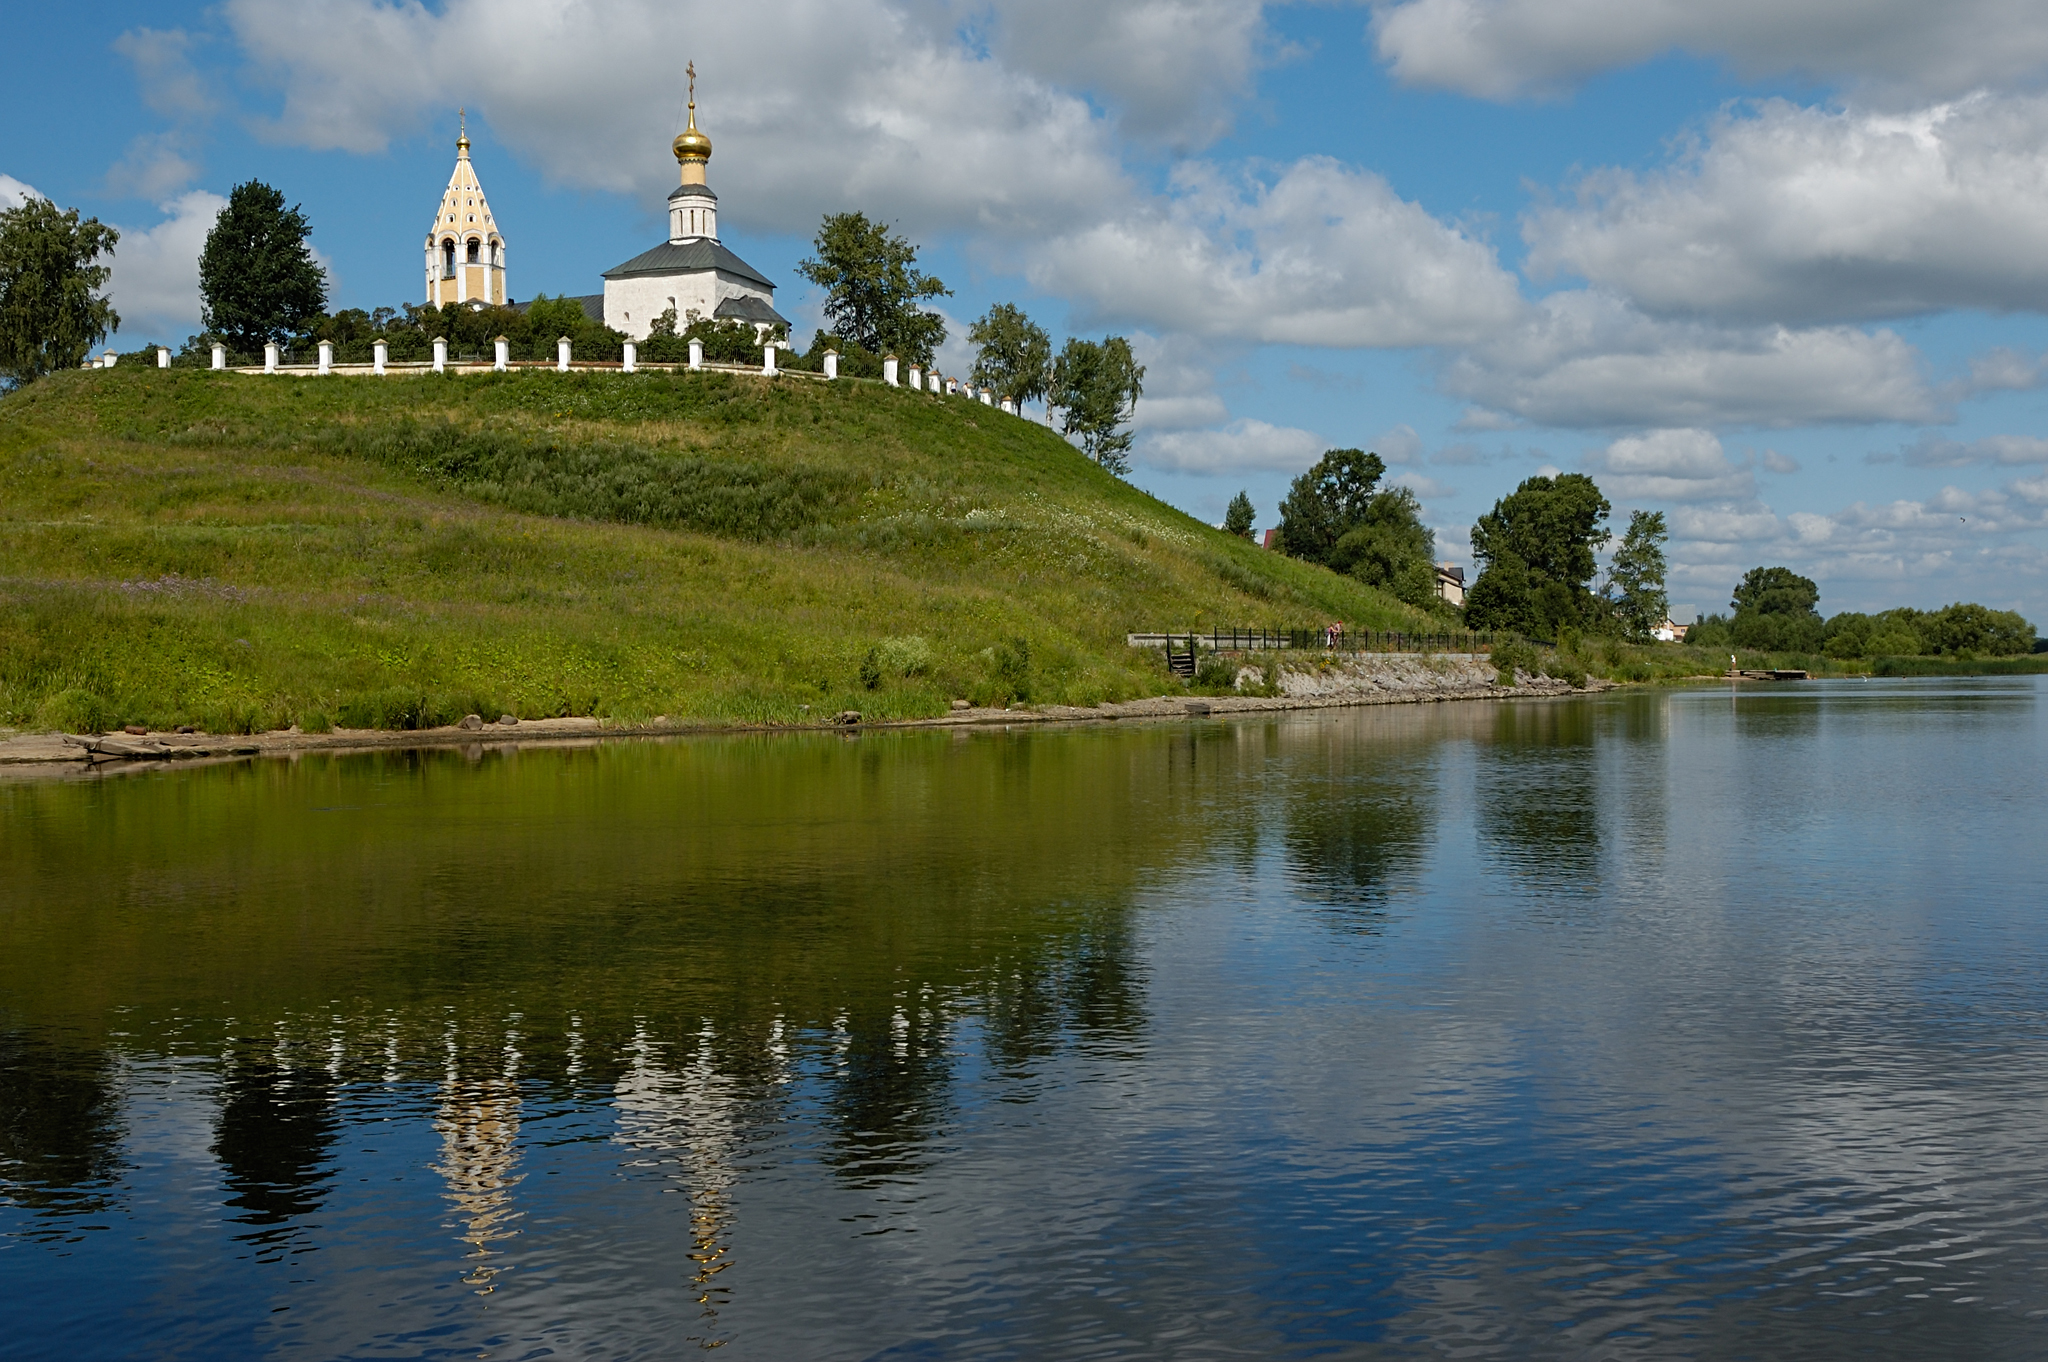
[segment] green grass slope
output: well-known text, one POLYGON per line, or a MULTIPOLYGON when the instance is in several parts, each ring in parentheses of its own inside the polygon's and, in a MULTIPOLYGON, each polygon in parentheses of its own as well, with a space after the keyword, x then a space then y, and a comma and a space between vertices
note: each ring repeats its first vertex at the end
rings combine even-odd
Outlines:
POLYGON ((1371 588, 1229 537, 1104 474, 1044 426, 969 402, 872 385, 715 374, 601 374, 305 379, 127 368, 60 374, 0 400, 0 724, 96 729, 130 722, 234 732, 301 724, 400 727, 446 722, 466 712, 798 723, 850 708, 876 718, 931 715, 957 696, 1086 704, 1173 689, 1155 654, 1124 647, 1126 631, 1218 625, 1422 627, 1424 617, 1371 588))

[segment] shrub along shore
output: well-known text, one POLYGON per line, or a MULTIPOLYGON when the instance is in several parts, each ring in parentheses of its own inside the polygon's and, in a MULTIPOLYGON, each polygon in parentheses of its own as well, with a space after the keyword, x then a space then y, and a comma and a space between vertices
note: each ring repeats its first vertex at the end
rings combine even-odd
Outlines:
POLYGON ((1106 474, 1045 426, 973 403, 861 382, 791 382, 728 374, 550 374, 311 379, 124 367, 54 374, 0 400, 0 726, 99 731, 127 724, 238 734, 290 727, 431 727, 471 714, 736 724, 813 722, 845 709, 884 719, 940 715, 954 701, 1087 704, 1185 692, 1157 651, 1125 647, 1127 631, 1229 627, 1437 630, 1443 624, 1370 587, 1221 533, 1106 474))

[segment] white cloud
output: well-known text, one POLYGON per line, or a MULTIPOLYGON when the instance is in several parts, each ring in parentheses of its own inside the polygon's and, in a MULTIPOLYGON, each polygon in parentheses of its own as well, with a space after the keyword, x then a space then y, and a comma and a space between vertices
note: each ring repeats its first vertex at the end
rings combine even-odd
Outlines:
POLYGON ((1327 441, 1312 431, 1273 425, 1256 419, 1240 419, 1225 427, 1203 430, 1153 432, 1140 438, 1136 451, 1139 462, 1163 470, 1200 473, 1229 473, 1252 470, 1275 470, 1295 474, 1313 465, 1327 447, 1327 441))
POLYGON ((1073 298, 1090 316, 1235 341, 1352 347, 1400 347, 1468 342, 1512 323, 1524 310, 1515 280, 1499 266, 1493 248, 1397 196, 1382 178, 1325 157, 1307 157, 1288 166, 1269 182, 1235 181, 1213 166, 1190 163, 1176 169, 1170 198, 1130 209, 1048 242, 1034 253, 1028 274, 1035 286, 1073 298))
POLYGON ((1456 495, 1457 489, 1441 483, 1413 469, 1405 469, 1386 479, 1384 487, 1406 487, 1414 491, 1418 498, 1425 500, 1448 498, 1456 495))
POLYGON ((164 205, 165 219, 149 229, 123 227, 114 255, 108 293, 122 320, 120 333, 125 338, 141 342, 153 340, 174 345, 199 328, 198 259, 205 240, 226 200, 208 191, 191 191, 164 205))
POLYGON ((306 6, 282 0, 228 0, 223 12, 258 73, 285 92, 269 136, 316 149, 374 152, 459 102, 560 184, 640 194, 653 206, 677 174, 664 134, 681 109, 684 52, 698 67, 699 121, 717 148, 709 170, 729 217, 759 229, 808 232, 823 212, 862 207, 918 231, 969 230, 996 238, 1032 235, 1097 217, 1130 194, 1113 147, 1113 128, 1084 101, 963 45, 948 23, 927 21, 885 0, 789 0, 774 6, 623 0, 603 6, 566 7, 553 0, 452 0, 440 8, 350 0, 306 6))
POLYGON ((30 198, 43 198, 47 197, 31 186, 9 175, 0 172, 0 209, 18 208, 30 198))
MULTIPOLYGON (((992 49, 1007 65, 1052 84, 1095 92, 1118 113, 1121 130, 1130 136, 1187 149, 1202 145, 1231 130, 1232 118, 1261 66, 1280 54, 1266 29, 1262 6, 1235 0, 1130 0, 1112 5, 1095 0, 998 0, 992 10, 992 49)), ((969 0, 953 6, 955 13, 972 12, 982 7, 969 0)))
POLYGON ((1382 0, 1373 22, 1377 50, 1401 80, 1494 99, 1562 90, 1595 72, 1629 66, 1675 50, 1725 60, 1747 75, 1795 73, 1855 86, 1868 98, 1941 97, 2035 82, 2048 60, 2048 11, 2028 0, 1953 0, 1934 6, 1919 0, 1720 0, 1449 0, 1382 0))
POLYGON ((132 140, 124 157, 107 171, 106 184, 112 194, 159 200, 189 184, 199 173, 199 166, 185 155, 186 137, 177 131, 142 134, 132 140))
POLYGON ((1787 475, 1800 471, 1801 466, 1798 460, 1790 456, 1784 455, 1775 450, 1765 450, 1759 461, 1766 471, 1776 474, 1787 475))
POLYGON ((2030 436, 1997 435, 1966 442, 1960 442, 1927 435, 1902 450, 1903 461, 1908 465, 1920 467, 1956 467, 1978 464, 2013 466, 2048 463, 2048 439, 2030 436))
POLYGON ((1900 115, 1802 107, 1779 99, 1717 118, 1676 165, 1656 172, 1598 171, 1578 180, 1572 200, 1536 209, 1523 222, 1533 274, 1568 273, 1622 293, 1649 313, 1797 324, 1919 315, 1954 308, 2048 310, 2048 178, 2048 98, 1973 97, 1900 115))
POLYGON ((1424 443, 1413 427, 1404 423, 1382 432, 1367 443, 1367 449, 1380 455, 1388 466, 1416 465, 1422 463, 1424 443))
MULTIPOLYGON (((1446 365, 1442 385, 1453 395, 1522 421, 1564 428, 1762 426, 1933 420, 1938 412, 1915 350, 1890 330, 1868 333, 1852 328, 1734 328, 1650 319, 1609 294, 1576 290, 1549 295, 1534 308, 1529 322, 1463 352, 1446 365)), ((1460 428, 1479 428, 1468 416, 1460 428)))
POLYGON ((145 102, 157 113, 179 120, 201 120, 217 110, 218 102, 190 58, 196 41, 183 30, 155 30, 141 28, 122 33, 112 44, 114 52, 128 59, 135 69, 145 102))
POLYGON ((1599 474, 1603 491, 1626 502, 1681 502, 1752 503, 1758 495, 1753 471, 1730 462, 1719 439, 1706 429, 1686 428, 1651 431, 1645 435, 1620 438, 1588 463, 1590 470, 1599 474))

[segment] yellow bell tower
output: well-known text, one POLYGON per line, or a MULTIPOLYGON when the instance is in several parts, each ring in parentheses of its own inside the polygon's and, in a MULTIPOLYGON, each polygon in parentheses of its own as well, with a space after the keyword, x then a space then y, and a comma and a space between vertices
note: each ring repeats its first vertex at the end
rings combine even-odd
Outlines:
POLYGON ((504 239, 498 230, 470 158, 470 143, 466 133, 466 110, 462 111, 455 166, 426 242, 426 302, 433 305, 504 305, 507 301, 504 239))

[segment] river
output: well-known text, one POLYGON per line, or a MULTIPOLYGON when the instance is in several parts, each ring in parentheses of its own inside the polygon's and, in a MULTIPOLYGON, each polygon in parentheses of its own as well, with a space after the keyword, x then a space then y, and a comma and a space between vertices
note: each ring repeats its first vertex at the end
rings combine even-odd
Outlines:
POLYGON ((0 1357, 673 1357, 704 1347, 753 1358, 2038 1357, 2048 1320, 2047 688, 2040 677, 1624 691, 1568 700, 1371 707, 1177 723, 726 737, 299 758, 0 787, 0 1357))

